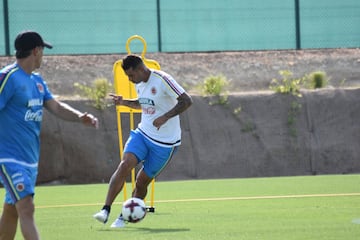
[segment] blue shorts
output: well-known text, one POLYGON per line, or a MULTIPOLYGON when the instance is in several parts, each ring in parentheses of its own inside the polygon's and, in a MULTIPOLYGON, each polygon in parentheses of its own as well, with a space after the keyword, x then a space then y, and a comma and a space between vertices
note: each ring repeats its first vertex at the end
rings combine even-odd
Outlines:
POLYGON ((5 203, 12 205, 15 205, 16 202, 30 195, 33 196, 34 194, 34 190, 36 182, 37 174, 37 168, 23 166, 15 163, 2 163, 0 166, 0 182, 4 187, 6 191, 5 199, 5 203))
POLYGON ((169 147, 164 147, 157 145, 152 142, 147 138, 138 130, 132 130, 124 148, 124 153, 133 153, 137 157, 138 163, 143 162, 143 169, 147 176, 153 178, 157 176, 165 167, 170 161, 173 155, 174 155, 178 148, 177 146, 169 147))

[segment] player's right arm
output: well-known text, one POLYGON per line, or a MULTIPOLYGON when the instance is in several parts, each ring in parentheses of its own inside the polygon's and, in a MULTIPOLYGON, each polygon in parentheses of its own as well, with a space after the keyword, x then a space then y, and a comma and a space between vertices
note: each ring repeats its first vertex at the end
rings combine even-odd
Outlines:
POLYGON ((122 99, 124 98, 120 95, 118 95, 111 93, 108 95, 113 98, 111 99, 114 101, 115 105, 121 105, 129 107, 135 109, 141 109, 141 106, 138 100, 139 99, 122 99))

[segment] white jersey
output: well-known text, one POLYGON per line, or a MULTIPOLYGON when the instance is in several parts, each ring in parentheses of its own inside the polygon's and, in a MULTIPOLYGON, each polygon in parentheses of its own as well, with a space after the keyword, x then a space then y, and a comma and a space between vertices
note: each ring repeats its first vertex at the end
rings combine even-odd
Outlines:
POLYGON ((140 102, 142 109, 141 121, 138 126, 142 133, 154 143, 166 147, 170 147, 180 145, 181 141, 181 132, 179 115, 170 118, 165 124, 161 126, 159 130, 153 125, 153 121, 157 118, 163 115, 174 107, 177 103, 177 98, 186 91, 168 74, 162 71, 156 70, 151 70, 150 76, 147 82, 143 82, 136 84, 136 88, 139 102, 140 102))

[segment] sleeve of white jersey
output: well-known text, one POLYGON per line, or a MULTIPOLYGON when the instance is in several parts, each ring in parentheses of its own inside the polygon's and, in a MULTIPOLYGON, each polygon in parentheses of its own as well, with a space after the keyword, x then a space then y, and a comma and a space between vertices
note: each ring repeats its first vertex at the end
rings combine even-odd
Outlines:
POLYGON ((181 85, 177 83, 177 82, 174 78, 169 75, 165 75, 164 77, 163 75, 163 90, 169 95, 175 98, 177 98, 182 94, 185 92, 185 91, 181 85))

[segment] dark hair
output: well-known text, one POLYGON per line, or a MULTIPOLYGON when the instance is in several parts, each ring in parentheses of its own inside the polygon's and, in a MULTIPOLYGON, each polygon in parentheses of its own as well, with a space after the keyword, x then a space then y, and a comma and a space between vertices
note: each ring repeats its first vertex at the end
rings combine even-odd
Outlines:
POLYGON ((15 56, 16 54, 16 59, 20 59, 25 58, 31 55, 31 51, 33 50, 29 50, 25 51, 16 51, 15 56))
POLYGON ((128 55, 123 59, 122 63, 122 67, 124 71, 126 71, 131 68, 135 68, 141 64, 143 64, 142 58, 136 55, 128 55))

